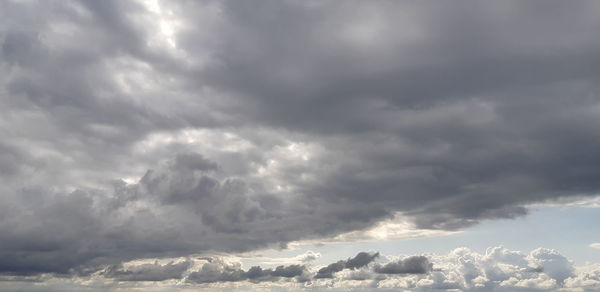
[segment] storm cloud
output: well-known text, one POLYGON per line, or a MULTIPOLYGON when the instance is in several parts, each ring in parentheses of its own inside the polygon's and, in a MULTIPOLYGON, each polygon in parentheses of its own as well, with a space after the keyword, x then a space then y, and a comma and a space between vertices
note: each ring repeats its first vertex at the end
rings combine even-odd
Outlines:
MULTIPOLYGON (((489 219, 526 216, 529 204, 594 196, 600 191, 600 87, 600 50, 598 4, 593 1, 543 1, 449 2, 371 1, 325 2, 299 1, 156 1, 1 1, 0 8, 0 274, 25 276, 47 273, 67 275, 142 258, 181 257, 210 252, 240 252, 282 246, 294 241, 324 238, 368 228, 399 213, 423 229, 455 230, 489 219)), ((270 270, 227 268, 195 271, 189 279, 196 282, 235 281, 252 277, 298 277, 301 266, 270 270)), ((111 274, 118 279, 168 279, 179 273, 184 263, 148 265, 138 271, 116 268, 111 274)), ((323 278, 332 278, 338 272, 360 268, 374 260, 373 254, 324 266, 323 278)), ((383 273, 429 271, 424 259, 379 266, 383 273)), ((552 275, 551 254, 543 253, 549 260, 538 259, 545 272, 560 284, 573 276, 561 270, 552 275)))

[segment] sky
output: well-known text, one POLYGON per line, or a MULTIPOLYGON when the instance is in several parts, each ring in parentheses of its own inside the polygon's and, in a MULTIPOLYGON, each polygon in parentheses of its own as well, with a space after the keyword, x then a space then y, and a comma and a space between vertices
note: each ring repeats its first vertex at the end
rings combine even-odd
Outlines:
POLYGON ((520 1, 221 1, 105 0, 69 1, 0 0, 0 291, 600 291, 600 86, 600 2, 544 0, 520 1))

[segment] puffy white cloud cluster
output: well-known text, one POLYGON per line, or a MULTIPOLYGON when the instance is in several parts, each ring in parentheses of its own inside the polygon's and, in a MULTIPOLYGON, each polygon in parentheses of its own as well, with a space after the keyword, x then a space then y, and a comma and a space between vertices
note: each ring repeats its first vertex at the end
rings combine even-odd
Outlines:
POLYGON ((565 287, 570 288, 586 291, 596 291, 600 290, 600 264, 595 264, 577 268, 576 269, 576 276, 565 279, 565 287))
MULTIPOLYGON (((318 280, 311 283, 316 287, 346 288, 351 287, 368 290, 373 289, 407 289, 413 291, 447 290, 476 291, 553 291, 557 290, 572 291, 597 291, 600 287, 600 265, 594 265, 575 269, 572 262, 555 250, 544 248, 535 249, 528 254, 511 250, 501 246, 489 248, 482 254, 466 248, 458 248, 445 255, 436 255, 414 256, 402 258, 398 261, 410 262, 418 258, 425 257, 431 262, 433 269, 424 273, 405 273, 401 274, 387 273, 376 273, 385 271, 382 267, 398 267, 403 266, 393 262, 383 265, 379 264, 356 271, 344 271, 337 273, 335 278, 328 281, 318 280)), ((413 267, 421 267, 413 263, 413 267)))

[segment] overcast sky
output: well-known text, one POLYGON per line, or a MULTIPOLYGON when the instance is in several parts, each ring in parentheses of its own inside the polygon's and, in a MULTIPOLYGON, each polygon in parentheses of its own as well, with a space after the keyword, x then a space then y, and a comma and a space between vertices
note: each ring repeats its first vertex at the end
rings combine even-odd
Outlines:
POLYGON ((600 291, 600 199, 600 1, 213 1, 111 0, 68 1, 0 0, 0 291, 119 291, 137 288, 147 291, 234 291, 349 290, 364 291, 454 289, 474 291, 600 291))

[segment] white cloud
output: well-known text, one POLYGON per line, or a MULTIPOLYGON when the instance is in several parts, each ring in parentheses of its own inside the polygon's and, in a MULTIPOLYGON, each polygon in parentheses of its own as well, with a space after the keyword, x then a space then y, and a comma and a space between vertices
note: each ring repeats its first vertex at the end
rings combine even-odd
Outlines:
POLYGON ((577 268, 575 274, 577 276, 569 278, 565 280, 565 288, 577 288, 586 291, 596 291, 600 290, 600 264, 594 264, 577 268))
POLYGON ((589 245, 589 247, 597 249, 600 249, 600 243, 593 243, 589 245))
POLYGON ((456 289, 466 291, 521 291, 528 290, 553 291, 564 287, 589 289, 596 287, 600 270, 598 266, 593 266, 586 269, 574 269, 572 262, 553 249, 539 248, 527 253, 511 250, 500 246, 488 248, 483 254, 464 248, 458 248, 445 255, 438 255, 432 254, 426 255, 433 264, 433 271, 426 274, 399 274, 375 275, 370 268, 357 271, 340 272, 335 278, 329 281, 316 280, 313 286, 323 286, 344 287, 348 282, 352 287, 398 289, 408 289, 416 291, 428 291, 438 289, 456 289), (357 282, 356 279, 365 279, 357 282))

